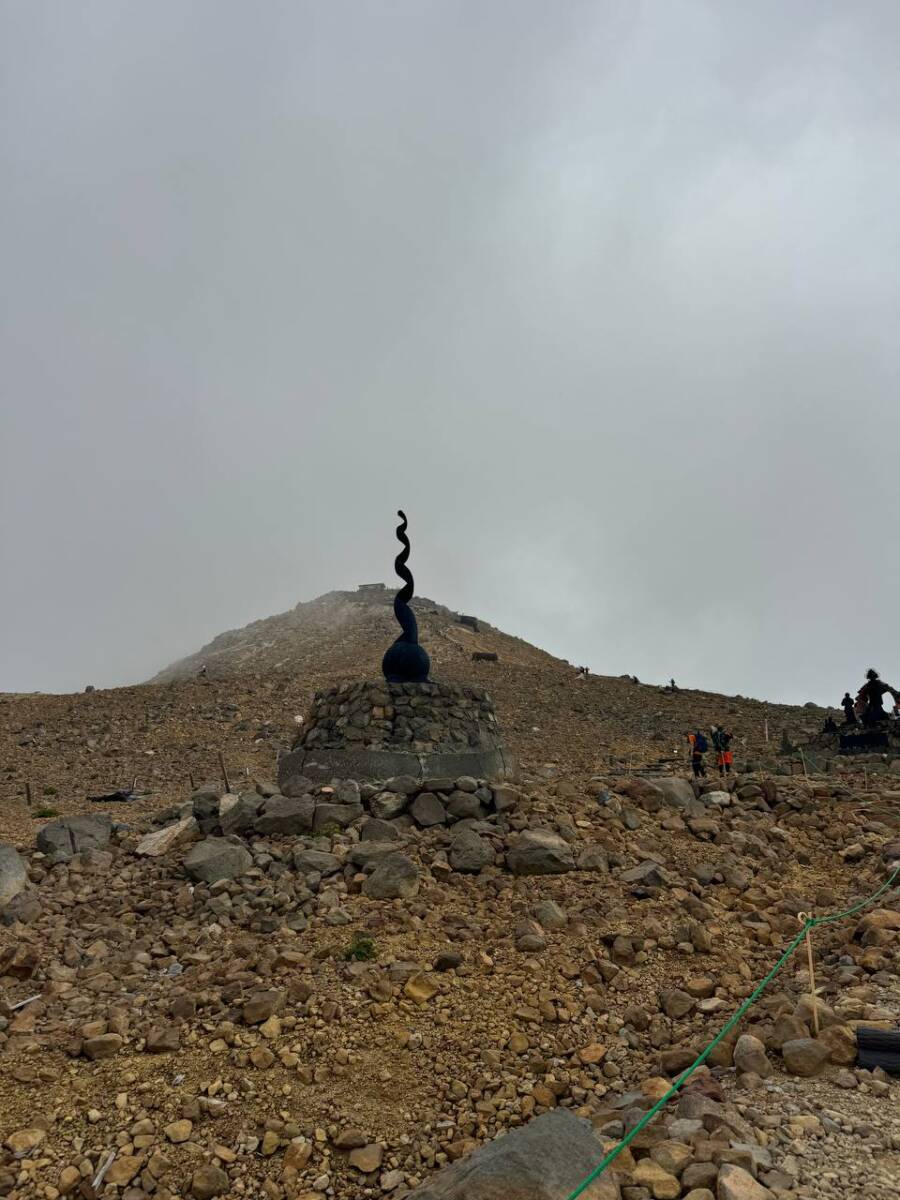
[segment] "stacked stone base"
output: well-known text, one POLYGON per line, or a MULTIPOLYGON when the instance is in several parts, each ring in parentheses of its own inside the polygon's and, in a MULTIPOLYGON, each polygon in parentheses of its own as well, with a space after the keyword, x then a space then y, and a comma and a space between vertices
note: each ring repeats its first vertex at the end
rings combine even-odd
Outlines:
POLYGON ((346 684, 317 693, 307 721, 291 752, 279 762, 279 783, 283 790, 295 777, 319 782, 337 778, 382 780, 401 775, 418 779, 466 776, 490 780, 515 778, 515 762, 502 745, 491 700, 483 689, 436 683, 392 684, 380 681, 346 684))

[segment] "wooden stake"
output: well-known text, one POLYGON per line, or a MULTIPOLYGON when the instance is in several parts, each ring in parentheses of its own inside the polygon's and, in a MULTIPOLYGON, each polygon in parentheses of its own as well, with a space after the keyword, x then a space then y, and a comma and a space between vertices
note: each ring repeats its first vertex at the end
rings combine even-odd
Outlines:
POLYGON ((798 748, 803 766, 804 775, 807 783, 809 783, 809 777, 806 765, 806 761, 803 752, 802 748, 798 748))
POLYGON ((230 793, 230 782, 228 776, 223 753, 220 750, 219 755, 219 761, 226 792, 230 793))
MULTIPOLYGON (((809 928, 806 931, 806 944, 808 960, 808 968, 810 980, 810 994, 812 1005, 814 1032, 815 1036, 819 1037, 819 1022, 817 1010, 817 1000, 813 956, 809 928)), ((805 922, 807 914, 798 914, 805 922)))
POLYGON ((32 787, 30 782, 26 782, 25 784, 26 804, 29 810, 31 809, 32 805, 32 787))
POLYGON ((189 779, 191 790, 192 792, 196 790, 196 787, 193 774, 192 772, 189 772, 189 779))
POLYGON ((764 722, 764 731, 765 741, 768 745, 769 739, 769 735, 768 722, 767 717, 764 722))
POLYGON ((133 792, 134 792, 136 785, 137 780, 137 776, 134 776, 132 782, 131 789, 129 789, 133 792))

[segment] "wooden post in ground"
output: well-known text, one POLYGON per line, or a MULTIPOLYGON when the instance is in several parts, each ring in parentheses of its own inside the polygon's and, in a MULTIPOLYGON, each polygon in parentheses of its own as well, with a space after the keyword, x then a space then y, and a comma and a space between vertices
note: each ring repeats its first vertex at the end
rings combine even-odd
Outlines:
POLYGON ((30 782, 25 782, 25 787, 26 805, 30 812, 32 805, 32 787, 30 782))
POLYGON ((191 790, 192 792, 196 790, 196 787, 193 774, 192 772, 189 772, 189 779, 191 790))
POLYGON ((769 735, 768 722, 767 717, 764 722, 764 733, 765 741, 768 745, 769 739, 769 735))
POLYGON ((219 761, 226 792, 230 793, 231 789, 223 753, 220 750, 219 755, 219 761))
MULTIPOLYGON (((812 1005, 812 1009, 814 1032, 815 1037, 819 1037, 819 1021, 817 1009, 817 1000, 813 956, 809 928, 806 931, 806 943, 808 962, 808 970, 810 982, 810 996, 812 1005)), ((808 914, 802 913, 797 916, 805 923, 808 914)))

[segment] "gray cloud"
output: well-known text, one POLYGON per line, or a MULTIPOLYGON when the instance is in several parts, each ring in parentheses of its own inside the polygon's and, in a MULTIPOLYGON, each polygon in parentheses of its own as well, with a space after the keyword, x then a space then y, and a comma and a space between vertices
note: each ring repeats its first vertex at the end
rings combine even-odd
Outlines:
POLYGON ((137 680, 217 633, 332 588, 390 576, 394 508, 410 512, 419 590, 604 673, 622 672, 777 699, 836 701, 872 661, 893 682, 900 673, 894 613, 900 570, 893 463, 900 433, 897 338, 900 85, 895 65, 900 13, 893 3, 573 2, 239 2, 0 3, 0 256, 2 603, 0 689, 64 689, 137 680))

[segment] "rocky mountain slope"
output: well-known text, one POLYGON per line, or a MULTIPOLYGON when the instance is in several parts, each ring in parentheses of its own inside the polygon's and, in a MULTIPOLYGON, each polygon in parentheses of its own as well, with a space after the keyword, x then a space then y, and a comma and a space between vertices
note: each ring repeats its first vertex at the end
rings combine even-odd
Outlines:
MULTIPOLYGON (((800 912, 826 913, 874 890, 900 858, 900 785, 888 762, 805 776, 777 753, 782 729, 793 739, 821 725, 821 713, 699 692, 669 692, 625 679, 578 676, 571 666, 485 625, 474 631, 441 606, 419 602, 421 631, 440 678, 488 687, 523 778, 500 788, 480 779, 349 781, 281 797, 275 782, 277 750, 288 745, 315 689, 373 674, 394 630, 388 593, 333 594, 218 640, 150 685, 75 695, 0 697, 0 802, 4 818, 0 881, 0 1194, 17 1200, 112 1197, 122 1200, 403 1200, 497 1200, 488 1176, 467 1171, 463 1192, 441 1170, 508 1130, 534 1129, 533 1150, 517 1167, 523 1200, 564 1200, 578 1181, 553 1138, 571 1136, 581 1165, 623 1136, 710 1040, 796 934, 800 912), (737 737, 738 776, 695 786, 686 777, 681 732, 720 719, 737 737), (137 779, 138 800, 97 803, 89 799, 137 779), (538 1120, 559 1114, 552 1138, 538 1120), (497 653, 497 661, 472 661, 474 651, 497 653)), ((798 953, 686 1089, 586 1195, 589 1200, 796 1200, 895 1196, 900 1170, 898 1083, 856 1064, 855 1025, 895 1026, 900 1008, 900 914, 896 887, 869 910, 813 934, 818 1002, 812 1003, 805 956, 798 953)))

